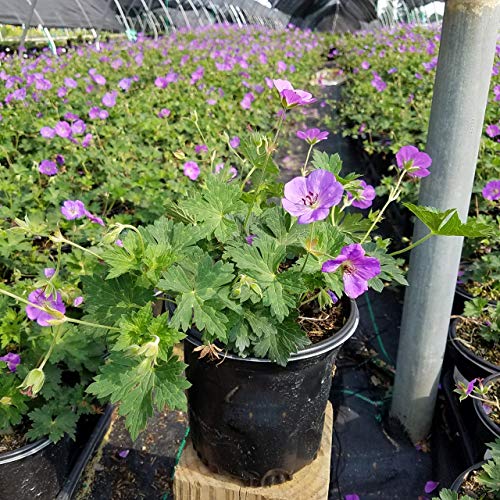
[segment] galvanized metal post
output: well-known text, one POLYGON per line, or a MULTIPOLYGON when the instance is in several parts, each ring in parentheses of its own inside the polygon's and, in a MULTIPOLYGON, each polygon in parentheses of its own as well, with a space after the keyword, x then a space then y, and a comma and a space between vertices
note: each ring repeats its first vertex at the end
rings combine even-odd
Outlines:
POLYGON ((32 22, 33 17, 38 0, 33 0, 32 3, 28 2, 31 7, 28 17, 24 26, 23 29, 19 44, 18 51, 19 55, 21 56, 25 49, 24 45, 25 43, 27 34, 32 22))
MULTIPOLYGON (((486 105, 500 19, 500 0, 447 0, 445 10, 426 150, 433 160, 431 175, 422 181, 419 204, 442 209, 457 208, 462 219, 467 218, 486 105)), ((446 344, 447 333, 463 240, 457 237, 435 237, 413 250, 410 258, 409 287, 406 292, 391 413, 403 424, 412 440, 416 442, 428 434, 432 420, 440 372, 446 344)), ((423 236, 426 231, 419 222, 414 230, 414 241, 423 236)))

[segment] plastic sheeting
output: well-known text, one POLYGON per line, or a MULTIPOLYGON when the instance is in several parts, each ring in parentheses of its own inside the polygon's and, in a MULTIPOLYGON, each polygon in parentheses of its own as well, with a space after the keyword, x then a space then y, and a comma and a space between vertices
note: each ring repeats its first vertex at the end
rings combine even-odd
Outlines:
POLYGON ((112 31, 121 31, 123 27, 117 18, 113 0, 0 0, 0 24, 25 25, 31 19, 30 26, 40 25, 50 28, 91 28, 112 31), (34 4, 33 16, 31 15, 33 8, 34 4))
MULTIPOLYGON (((381 0, 185 0, 0 0, 0 24, 7 24, 36 26, 41 25, 47 28, 93 28, 97 30, 122 31, 129 28, 156 34, 181 26, 193 27, 220 22, 228 22, 236 24, 260 24, 275 27, 284 27, 289 22, 302 27, 312 27, 323 26, 329 30, 333 24, 341 31, 358 29, 376 20, 377 16, 376 4, 381 0)), ((434 0, 384 0, 401 4, 410 9, 433 2, 434 0)))

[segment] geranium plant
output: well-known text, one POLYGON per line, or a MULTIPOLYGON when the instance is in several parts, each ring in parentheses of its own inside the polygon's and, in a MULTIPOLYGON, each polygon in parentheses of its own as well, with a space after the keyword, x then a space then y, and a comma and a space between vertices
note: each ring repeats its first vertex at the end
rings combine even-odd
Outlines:
MULTIPOLYGON (((286 365, 289 356, 310 343, 311 324, 323 324, 321 335, 342 327, 351 299, 355 299, 371 288, 381 292, 386 282, 406 283, 397 255, 422 243, 433 235, 482 236, 490 230, 481 224, 462 223, 454 209, 443 212, 407 204, 408 208, 430 229, 428 235, 404 249, 390 253, 391 241, 374 235, 388 205, 399 198, 401 184, 406 177, 419 178, 430 174, 431 158, 411 145, 399 151, 399 172, 386 204, 380 211, 363 212, 374 198, 374 190, 356 174, 341 175, 341 158, 315 150, 307 156, 300 174, 283 186, 276 181, 280 171, 273 158, 287 113, 315 101, 310 92, 294 88, 288 80, 273 80, 280 106, 279 123, 273 134, 253 132, 232 145, 243 166, 239 173, 219 163, 212 152, 210 166, 184 165, 192 184, 189 196, 177 202, 166 201, 166 216, 145 227, 112 223, 95 245, 81 246, 56 229, 55 233, 18 219, 16 230, 50 239, 59 249, 72 247, 96 263, 93 275, 82 278, 84 316, 78 318, 64 311, 53 281, 24 298, 0 288, 0 292, 26 303, 29 317, 54 329, 76 326, 106 343, 109 354, 87 391, 101 400, 117 403, 134 439, 154 409, 185 407, 184 389, 188 386, 182 375, 184 367, 172 350, 190 329, 198 330, 205 342, 200 354, 222 358, 225 349, 242 357, 255 356, 286 365), (154 314, 155 297, 167 306, 154 314)), ((60 211, 66 219, 84 219, 90 217, 75 200, 67 200, 60 211)), ((44 367, 37 365, 22 385, 34 395, 44 387, 30 383, 30 377, 40 377, 44 367)), ((312 129, 303 135, 311 150, 326 134, 312 129)), ((192 121, 203 135, 195 114, 192 121)))

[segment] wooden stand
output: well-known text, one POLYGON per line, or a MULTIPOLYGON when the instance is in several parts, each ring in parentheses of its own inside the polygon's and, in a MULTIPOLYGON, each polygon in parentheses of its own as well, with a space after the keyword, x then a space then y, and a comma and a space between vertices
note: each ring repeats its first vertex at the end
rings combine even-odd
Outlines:
POLYGON ((189 440, 176 469, 173 488, 175 500, 317 500, 327 500, 330 476, 330 466, 333 422, 333 408, 329 402, 326 409, 324 429, 320 448, 317 458, 310 464, 296 473, 292 480, 282 484, 269 487, 248 487, 229 477, 213 473, 201 462, 189 440))

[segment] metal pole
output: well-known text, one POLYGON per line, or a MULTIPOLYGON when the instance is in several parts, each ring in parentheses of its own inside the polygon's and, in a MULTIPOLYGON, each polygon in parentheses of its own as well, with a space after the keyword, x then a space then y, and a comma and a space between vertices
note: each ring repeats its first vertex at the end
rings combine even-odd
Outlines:
MULTIPOLYGON (((418 204, 436 207, 441 210, 456 208, 464 221, 468 212, 486 105, 500 19, 500 0, 448 0, 446 4, 426 149, 433 160, 430 176, 423 180, 418 204)), ((427 435, 431 425, 441 367, 447 339, 447 334, 463 240, 461 237, 436 237, 413 250, 410 258, 409 287, 406 291, 391 413, 403 424, 412 440, 416 442, 427 435)), ((419 222, 414 229, 414 242, 425 234, 425 230, 419 222)))
POLYGON ((28 18, 23 28, 23 30, 20 41, 18 49, 18 50, 20 57, 25 49, 24 44, 26 39, 27 33, 31 25, 33 17, 38 0, 33 0, 32 4, 29 0, 27 0, 31 7, 30 13, 28 18))

